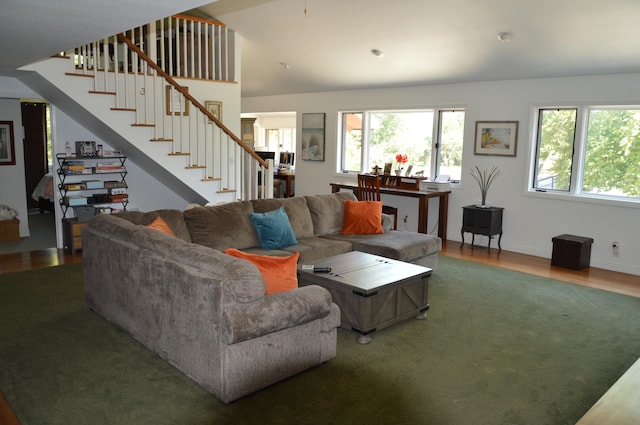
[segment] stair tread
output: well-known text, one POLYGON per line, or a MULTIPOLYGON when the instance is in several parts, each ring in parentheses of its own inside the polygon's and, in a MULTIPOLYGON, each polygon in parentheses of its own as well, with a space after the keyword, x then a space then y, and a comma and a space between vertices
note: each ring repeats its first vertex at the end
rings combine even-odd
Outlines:
POLYGON ((94 76, 90 74, 75 73, 67 72, 64 74, 70 76, 86 77, 93 78, 94 76))

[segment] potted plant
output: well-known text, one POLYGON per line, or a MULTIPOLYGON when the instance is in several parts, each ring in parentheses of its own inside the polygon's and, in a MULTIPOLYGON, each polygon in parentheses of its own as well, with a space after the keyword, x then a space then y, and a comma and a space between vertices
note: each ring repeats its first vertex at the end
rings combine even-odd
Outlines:
POLYGON ((408 158, 406 154, 397 153, 395 157, 397 164, 398 162, 395 172, 397 176, 400 176, 402 172, 403 168, 402 164, 404 164, 408 162, 408 158))
POLYGON ((488 170, 489 169, 480 170, 478 166, 475 166, 475 168, 471 170, 471 174, 478 184, 480 188, 481 194, 481 205, 478 207, 487 208, 486 201, 487 193, 491 185, 500 174, 500 170, 495 166, 488 170))

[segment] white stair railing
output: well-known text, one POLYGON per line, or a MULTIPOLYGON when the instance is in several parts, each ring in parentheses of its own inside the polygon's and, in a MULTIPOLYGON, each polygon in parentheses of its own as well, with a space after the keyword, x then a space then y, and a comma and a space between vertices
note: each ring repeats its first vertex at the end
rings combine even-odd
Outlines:
POLYGON ((218 193, 239 191, 239 199, 249 199, 255 196, 268 196, 264 193, 257 193, 256 169, 268 178, 270 166, 192 96, 172 77, 203 78, 221 81, 233 76, 234 70, 231 51, 233 37, 227 27, 217 22, 200 20, 178 15, 82 46, 69 53, 70 61, 69 74, 93 77, 93 93, 115 96, 113 109, 135 112, 134 126, 150 127, 153 134, 149 141, 172 144, 169 155, 187 157, 186 169, 202 169, 202 181, 219 181, 218 193))

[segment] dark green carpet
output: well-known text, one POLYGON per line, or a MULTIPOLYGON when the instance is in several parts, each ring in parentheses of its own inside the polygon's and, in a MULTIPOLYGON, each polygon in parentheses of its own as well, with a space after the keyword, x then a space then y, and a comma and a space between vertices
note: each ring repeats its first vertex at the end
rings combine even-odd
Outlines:
POLYGON ((339 330, 337 359, 226 406, 111 324, 86 309, 83 304, 81 266, 61 266, 38 271, 0 275, 0 385, 23 425, 64 424, 207 424, 441 424, 445 425, 512 424, 574 424, 640 355, 640 299, 595 290, 449 258, 441 256, 439 269, 431 280, 430 313, 427 321, 410 320, 374 334, 373 342, 366 346, 356 345, 354 334, 339 330))

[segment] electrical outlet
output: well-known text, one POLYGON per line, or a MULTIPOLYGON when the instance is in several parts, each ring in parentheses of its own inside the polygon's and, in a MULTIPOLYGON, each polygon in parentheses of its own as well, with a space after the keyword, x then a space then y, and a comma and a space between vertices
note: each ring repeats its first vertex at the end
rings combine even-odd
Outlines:
POLYGON ((620 243, 616 241, 612 242, 612 247, 614 256, 615 256, 619 255, 620 243))
POLYGON ((408 221, 408 215, 405 215, 403 220, 406 225, 408 221))

